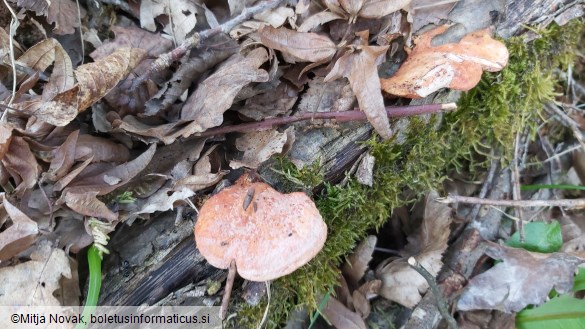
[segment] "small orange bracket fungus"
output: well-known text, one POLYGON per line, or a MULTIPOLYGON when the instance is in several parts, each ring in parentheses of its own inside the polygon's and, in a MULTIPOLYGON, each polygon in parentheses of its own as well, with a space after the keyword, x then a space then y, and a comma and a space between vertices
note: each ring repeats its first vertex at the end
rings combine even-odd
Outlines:
POLYGON ((509 54, 505 45, 501 42, 491 38, 489 29, 480 30, 466 35, 460 42, 435 46, 431 44, 433 38, 447 30, 448 26, 440 26, 421 35, 416 41, 416 46, 410 53, 408 58, 394 75, 387 79, 381 79, 382 90, 393 95, 411 98, 422 98, 444 87, 458 90, 467 91, 479 83, 483 71, 493 72, 502 70, 507 64, 509 54))
POLYGON ((242 183, 241 179, 236 185, 224 189, 206 201, 200 210, 194 231, 197 248, 210 264, 218 268, 227 269, 231 261, 235 260, 238 273, 241 277, 253 281, 263 281, 272 280, 289 274, 309 261, 322 249, 327 236, 327 228, 313 201, 305 194, 301 192, 281 194, 265 183, 242 183))
MULTIPOLYGON (((206 201, 200 210, 194 229, 196 245, 203 257, 213 266, 223 269, 230 268, 230 272, 234 272, 233 261, 240 276, 251 281, 266 281, 275 279, 291 273, 311 260, 323 247, 327 234, 327 228, 313 201, 305 194, 301 192, 286 194, 280 193, 265 183, 250 183, 244 175, 235 185, 224 189, 206 201)), ((229 299, 230 282, 227 282, 224 303, 229 299)), ((225 312, 224 306, 221 313, 225 312)))

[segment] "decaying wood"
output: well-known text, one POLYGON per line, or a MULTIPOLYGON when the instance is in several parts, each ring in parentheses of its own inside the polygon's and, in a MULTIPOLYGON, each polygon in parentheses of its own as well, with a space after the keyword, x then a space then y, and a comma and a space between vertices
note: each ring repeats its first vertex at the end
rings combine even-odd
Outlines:
POLYGON ((139 305, 146 303, 150 305, 154 304, 172 292, 193 281, 197 282, 207 277, 214 276, 221 271, 209 265, 194 246, 194 242, 192 234, 193 224, 192 220, 186 220, 178 226, 174 226, 175 216, 171 211, 151 220, 145 225, 134 223, 132 230, 122 229, 112 240, 109 246, 111 254, 107 259, 105 268, 107 272, 103 282, 99 305, 139 305))

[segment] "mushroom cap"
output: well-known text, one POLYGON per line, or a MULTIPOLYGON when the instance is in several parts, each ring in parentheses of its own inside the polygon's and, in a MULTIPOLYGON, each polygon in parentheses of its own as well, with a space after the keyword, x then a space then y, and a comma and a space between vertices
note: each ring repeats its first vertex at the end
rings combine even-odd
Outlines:
POLYGON ((229 267, 231 260, 235 260, 237 271, 241 277, 253 281, 263 281, 272 280, 291 273, 314 257, 323 247, 327 234, 327 228, 312 200, 305 194, 300 192, 281 194, 265 183, 246 183, 235 185, 224 189, 206 201, 199 211, 199 216, 194 228, 195 240, 199 251, 212 266, 224 269, 229 267))

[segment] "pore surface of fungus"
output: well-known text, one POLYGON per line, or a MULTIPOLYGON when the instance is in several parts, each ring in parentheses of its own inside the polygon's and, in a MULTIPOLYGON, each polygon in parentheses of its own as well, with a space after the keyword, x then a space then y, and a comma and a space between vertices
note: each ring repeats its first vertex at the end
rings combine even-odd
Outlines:
POLYGON ((196 243, 199 250, 211 265, 224 269, 229 267, 231 261, 235 259, 237 271, 241 277, 253 281, 267 281, 289 274, 309 261, 322 249, 327 235, 327 227, 314 203, 306 194, 299 192, 288 194, 281 194, 265 183, 237 183, 236 185, 226 188, 205 202, 201 208, 194 230, 196 243))

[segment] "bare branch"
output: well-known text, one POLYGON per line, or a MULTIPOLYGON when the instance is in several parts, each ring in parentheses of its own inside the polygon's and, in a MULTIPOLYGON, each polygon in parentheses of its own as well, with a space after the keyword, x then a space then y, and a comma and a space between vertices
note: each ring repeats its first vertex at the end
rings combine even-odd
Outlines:
POLYGON ((468 197, 456 195, 450 195, 444 198, 439 198, 435 201, 448 204, 456 203, 477 204, 510 207, 554 207, 577 208, 585 208, 585 199, 568 199, 546 200, 502 200, 484 199, 473 197, 468 197))

